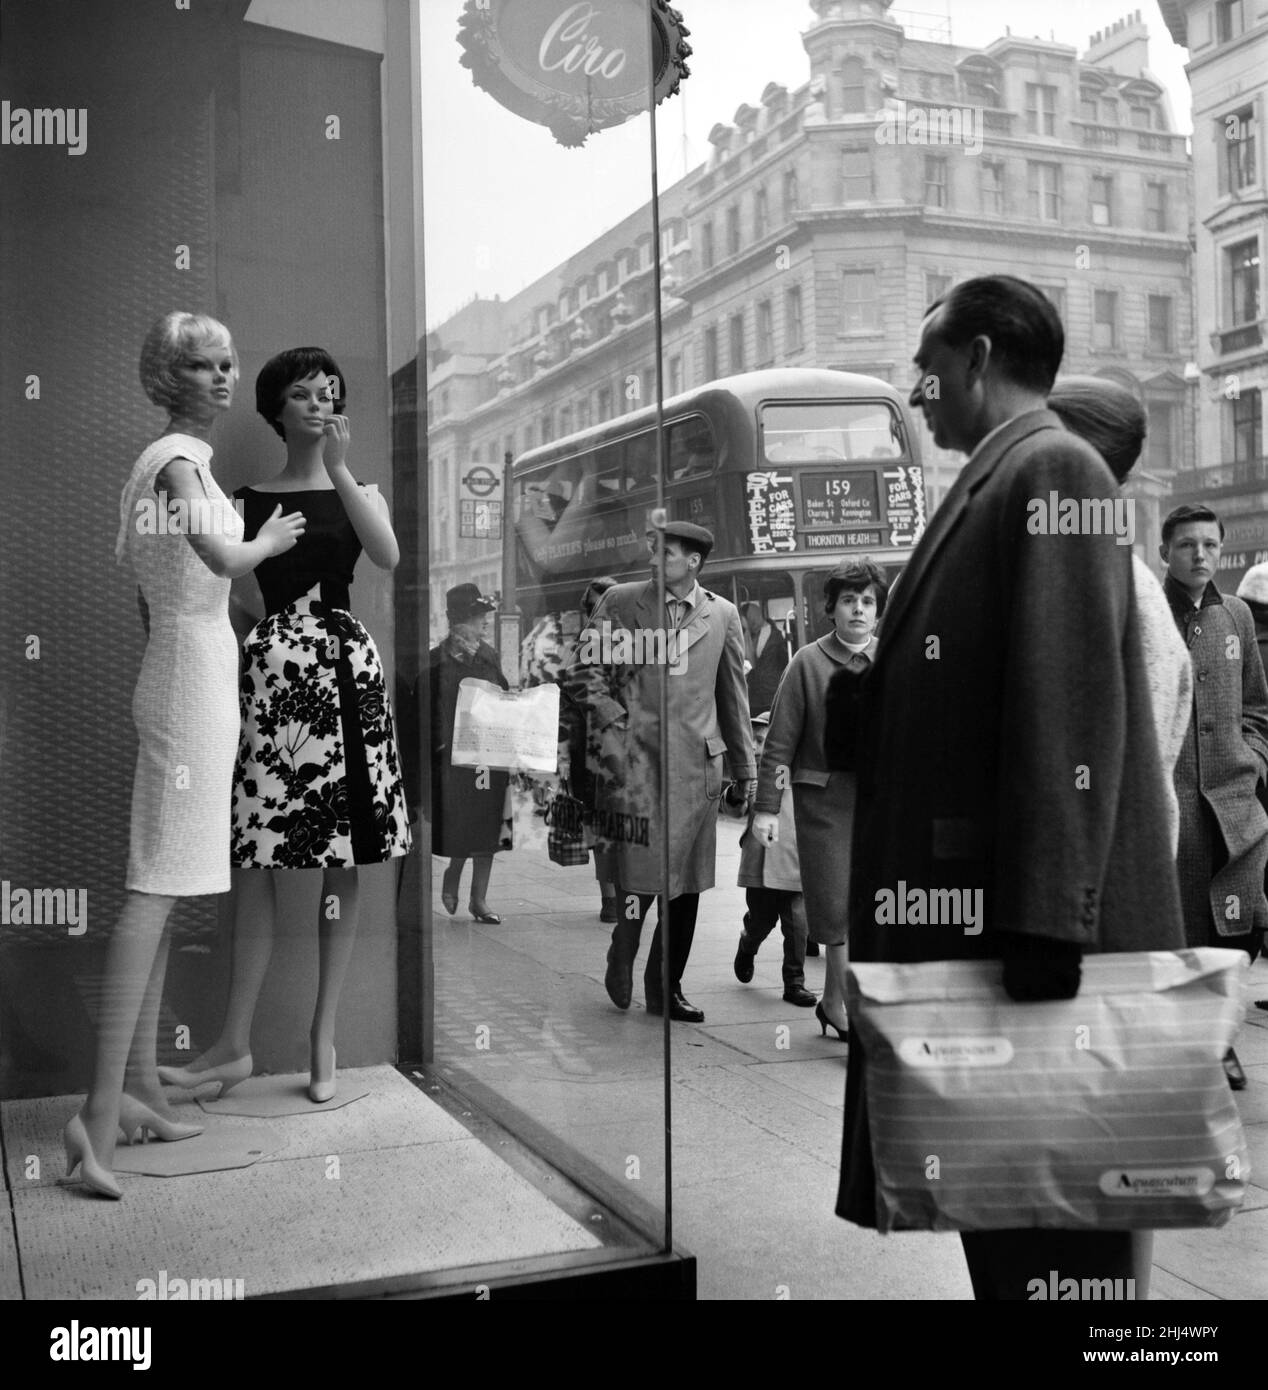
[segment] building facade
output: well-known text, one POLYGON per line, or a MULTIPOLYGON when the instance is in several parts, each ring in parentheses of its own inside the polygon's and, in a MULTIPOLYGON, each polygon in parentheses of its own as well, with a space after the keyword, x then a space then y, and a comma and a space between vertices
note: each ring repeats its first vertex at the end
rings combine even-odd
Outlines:
MULTIPOLYGON (((1185 137, 1175 133, 1165 89, 1147 70, 1147 31, 1137 15, 1092 38, 1088 50, 1006 34, 982 51, 913 35, 891 17, 889 0, 811 0, 812 22, 803 36, 810 72, 796 92, 775 84, 711 131, 709 160, 661 194, 665 396, 735 372, 777 365, 828 367, 871 373, 897 385, 907 382, 924 309, 958 280, 985 273, 1014 273, 1039 283, 1055 301, 1067 329, 1066 371, 1104 375, 1129 386, 1150 409, 1150 439, 1131 491, 1138 499, 1138 541, 1151 548, 1171 475, 1194 467, 1192 413, 1184 372, 1194 332, 1190 291, 1191 160, 1185 137)), ((431 334, 435 370, 429 382, 433 476, 457 486, 472 463, 500 468, 504 459, 655 399, 650 208, 646 206, 513 299, 469 305, 431 334)), ((460 535, 455 506, 433 519, 433 609, 449 582, 471 579, 497 587, 498 546, 460 535)), ((930 507, 936 507, 964 460, 935 446, 920 424, 930 507)))
POLYGON ((1268 559, 1268 461, 1264 445, 1265 401, 1268 396, 1268 322, 1265 316, 1262 268, 1268 237, 1268 173, 1263 146, 1264 103, 1268 92, 1268 4, 1263 0, 1164 0, 1162 11, 1173 39, 1189 49, 1194 125, 1193 150, 1196 209, 1194 276, 1197 390, 1195 467, 1176 478, 1176 501, 1205 501, 1223 517, 1227 531, 1220 586, 1232 590, 1248 566, 1268 559))

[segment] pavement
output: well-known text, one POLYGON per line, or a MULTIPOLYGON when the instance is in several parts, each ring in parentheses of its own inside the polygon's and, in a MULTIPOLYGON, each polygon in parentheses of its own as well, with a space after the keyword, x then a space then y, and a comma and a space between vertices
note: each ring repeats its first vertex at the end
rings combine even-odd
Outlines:
MULTIPOLYGON (((673 1136, 672 1223, 674 1245, 696 1254, 701 1299, 971 1299, 972 1293, 957 1235, 913 1232, 884 1236, 849 1225, 834 1215, 843 1108, 846 1046, 821 1034, 812 1011, 783 1003, 778 932, 763 945, 751 984, 737 982, 731 967, 745 902, 736 880, 740 823, 719 821, 717 887, 704 895, 684 992, 707 1015, 703 1025, 672 1025, 671 1094, 673 1136)), ((649 1211, 664 1209, 661 1022, 643 1011, 641 973, 652 931, 648 923, 635 972, 634 1005, 623 1015, 608 1002, 602 984, 608 929, 597 921, 598 891, 589 868, 561 869, 549 863, 531 818, 518 816, 518 849, 497 860, 489 900, 506 918, 501 927, 479 928, 437 911, 438 1059, 463 1049, 466 1066, 567 1140, 618 1187, 638 1186, 649 1211), (493 1045, 479 1058, 470 1045, 473 1011, 496 1017, 493 1045), (464 978, 479 996, 464 999, 464 978)), ((1248 1002, 1268 998, 1268 962, 1252 966, 1247 985, 1248 1017, 1236 1045, 1250 1084, 1237 1098, 1253 1156, 1250 1194, 1240 1211, 1222 1228, 1160 1232, 1156 1235, 1151 1295, 1154 1300, 1247 1300, 1268 1298, 1268 1015, 1248 1002)), ((807 987, 822 992, 824 961, 807 960, 807 987)))

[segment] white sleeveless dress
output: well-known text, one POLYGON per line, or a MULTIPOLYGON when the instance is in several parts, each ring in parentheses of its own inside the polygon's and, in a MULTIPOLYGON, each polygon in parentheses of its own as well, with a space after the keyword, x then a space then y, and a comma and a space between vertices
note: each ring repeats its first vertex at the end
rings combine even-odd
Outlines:
POLYGON ((140 456, 122 493, 116 556, 130 563, 149 609, 150 633, 132 705, 139 743, 133 790, 127 889, 155 894, 190 896, 228 891, 230 884, 230 818, 233 774, 239 731, 238 686, 238 645, 228 617, 230 581, 212 574, 188 542, 180 518, 174 525, 154 488, 158 472, 176 457, 192 460, 206 495, 206 506, 188 524, 217 527, 219 534, 241 541, 242 521, 210 472, 211 445, 190 435, 169 434, 152 443, 140 456))

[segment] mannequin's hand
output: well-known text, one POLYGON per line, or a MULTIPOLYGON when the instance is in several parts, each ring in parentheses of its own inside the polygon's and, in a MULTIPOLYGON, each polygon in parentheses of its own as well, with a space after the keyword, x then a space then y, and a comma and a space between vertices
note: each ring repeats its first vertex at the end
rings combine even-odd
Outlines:
POLYGON ((306 519, 304 513, 298 511, 282 516, 282 507, 279 502, 266 522, 262 525, 257 538, 264 541, 270 556, 278 556, 289 550, 296 544, 306 527, 306 519))
POLYGON ((758 812, 753 816, 752 831, 759 843, 770 845, 778 842, 778 815, 766 812, 758 812))
POLYGON ((329 473, 345 465, 350 441, 350 428, 348 418, 342 415, 333 415, 324 425, 323 463, 329 473))

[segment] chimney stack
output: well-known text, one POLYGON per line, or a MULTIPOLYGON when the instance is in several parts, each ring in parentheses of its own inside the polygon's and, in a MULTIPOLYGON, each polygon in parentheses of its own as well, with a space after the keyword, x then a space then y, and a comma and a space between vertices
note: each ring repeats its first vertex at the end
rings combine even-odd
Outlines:
POLYGON ((1110 69, 1123 76, 1138 77, 1148 66, 1148 30, 1138 9, 1132 14, 1119 19, 1090 37, 1088 49, 1081 57, 1082 62, 1110 69))

